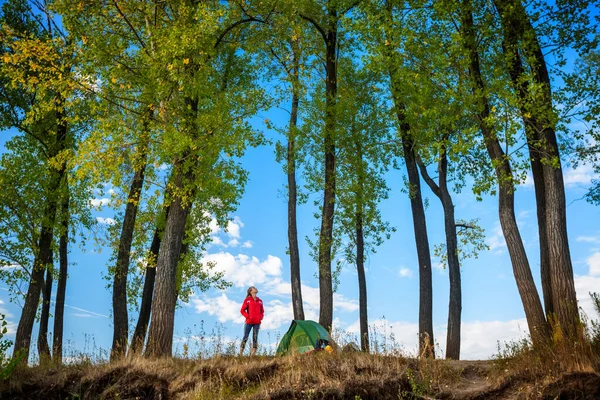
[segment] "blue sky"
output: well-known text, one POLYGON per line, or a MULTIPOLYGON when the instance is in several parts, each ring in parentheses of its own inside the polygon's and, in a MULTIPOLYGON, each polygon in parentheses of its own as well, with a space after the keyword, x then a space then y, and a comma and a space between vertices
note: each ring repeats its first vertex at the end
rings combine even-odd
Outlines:
MULTIPOLYGON (((240 339, 244 321, 238 311, 248 285, 256 285, 264 302, 266 313, 259 339, 262 345, 273 346, 277 337, 285 332, 292 317, 289 270, 289 259, 285 253, 287 245, 286 199, 282 195, 286 178, 280 165, 276 163, 273 146, 248 149, 242 160, 250 175, 244 196, 228 227, 228 232, 213 223, 212 238, 205 260, 217 261, 217 267, 233 285, 230 289, 197 293, 176 311, 175 350, 181 352, 183 344, 201 333, 201 325, 207 334, 218 330, 224 343, 240 339)), ((464 262, 462 268, 463 297, 462 358, 477 359, 491 357, 496 351, 498 342, 522 337, 528 330, 497 216, 497 198, 485 197, 480 203, 466 190, 454 197, 457 219, 478 218, 485 229, 490 250, 464 262)), ((415 353, 418 322, 418 278, 416 254, 409 199, 401 190, 405 170, 391 170, 386 177, 391 190, 389 198, 381 204, 382 215, 398 230, 367 261, 368 310, 370 323, 381 334, 393 335, 407 352, 415 353)), ((104 249, 99 253, 90 248, 84 251, 72 245, 65 317, 65 337, 71 349, 92 352, 92 347, 109 349, 112 339, 111 296, 101 275, 106 272, 110 249, 104 249)), ((565 166, 569 236, 579 301, 584 310, 595 318, 587 292, 600 290, 600 229, 597 223, 600 210, 581 199, 594 175, 590 166, 582 166, 575 170, 565 166)), ((316 264, 308 257, 308 247, 304 239, 320 222, 313 217, 314 210, 310 203, 299 207, 298 219, 304 304, 307 318, 318 320, 318 282, 315 276, 316 264)), ((355 267, 347 264, 341 273, 339 290, 335 295, 334 328, 352 335, 358 331, 358 291, 355 267)), ((533 186, 529 178, 516 192, 516 212, 534 275, 539 285, 538 244, 533 186)), ((433 272, 435 341, 444 349, 448 296, 448 272, 436 266, 433 272)), ((424 184, 424 193, 430 205, 426 212, 431 247, 444 240, 442 211, 438 200, 424 184)), ((6 313, 9 324, 8 339, 13 338, 20 313, 20 306, 9 303, 6 285, 0 282, 0 312, 6 313)), ((110 203, 97 215, 102 218, 111 218, 110 203)), ((2 143, 11 132, 3 132, 2 143)), ((133 325, 136 315, 131 315, 133 325)))

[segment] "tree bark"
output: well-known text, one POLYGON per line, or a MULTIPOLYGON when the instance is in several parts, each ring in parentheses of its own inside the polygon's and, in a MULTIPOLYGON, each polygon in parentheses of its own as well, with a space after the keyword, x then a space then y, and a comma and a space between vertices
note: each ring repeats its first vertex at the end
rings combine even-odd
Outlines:
POLYGON ((545 312, 547 318, 554 313, 551 279, 546 214, 546 198, 542 160, 543 155, 539 148, 541 140, 539 132, 531 123, 531 118, 527 118, 528 112, 522 100, 526 98, 528 82, 524 79, 525 73, 521 62, 513 26, 504 26, 505 38, 503 42, 503 49, 512 83, 520 100, 520 107, 525 127, 527 144, 530 156, 530 161, 533 178, 536 201, 536 210, 538 225, 538 233, 540 248, 540 270, 545 312))
POLYGON ((127 350, 128 332, 127 289, 127 279, 130 261, 130 255, 136 218, 137 214, 141 191, 144 183, 144 176, 146 165, 146 157, 147 149, 143 148, 140 155, 141 161, 139 168, 135 172, 130 188, 120 238, 113 284, 113 314, 114 322, 113 339, 110 358, 112 362, 119 359, 125 355, 127 350))
POLYGON ((356 241, 357 255, 356 261, 358 278, 359 292, 359 309, 360 331, 361 350, 365 352, 370 352, 369 340, 368 325, 367 300, 367 294, 366 277, 364 265, 364 242, 363 219, 362 213, 358 212, 355 217, 356 219, 356 241))
POLYGON ((427 230, 425 213, 422 198, 420 180, 416 162, 412 139, 409 132, 409 127, 404 118, 404 105, 397 106, 397 115, 401 125, 400 130, 408 176, 411 206, 419 267, 419 355, 435 358, 433 327, 433 295, 431 261, 427 230))
POLYGON ((129 354, 132 355, 139 354, 143 347, 148 325, 150 320, 153 292, 155 283, 156 269, 156 263, 160 249, 161 237, 163 233, 163 229, 157 227, 154 234, 150 249, 150 260, 145 269, 145 276, 144 285, 138 320, 132 339, 129 354))
POLYGON ((545 297, 552 297, 547 304, 546 314, 555 314, 559 327, 566 336, 576 338, 581 331, 567 231, 565 191, 558 144, 553 119, 551 84, 546 62, 534 28, 521 1, 517 0, 496 0, 495 3, 502 20, 509 50, 513 52, 506 58, 513 61, 510 70, 517 80, 515 89, 521 106, 521 111, 528 130, 537 136, 528 135, 528 144, 536 150, 535 154, 544 158, 541 163, 542 174, 537 173, 537 180, 544 189, 545 211, 543 220, 537 223, 545 225, 549 268, 542 269, 542 280, 545 297), (533 93, 518 57, 518 40, 522 47, 532 73, 532 78, 537 87, 541 89, 533 93), (546 296, 546 292, 550 292, 551 296, 546 296))
MULTIPOLYGON (((158 256, 156 270, 156 280, 153 294, 151 319, 145 353, 146 356, 151 357, 171 356, 173 339, 175 309, 177 298, 177 269, 180 257, 187 219, 190 211, 195 193, 190 193, 189 186, 193 184, 193 166, 185 166, 179 161, 174 167, 173 184, 175 189, 169 205, 169 210, 165 224, 165 229, 158 256)), ((186 159, 185 155, 182 159, 186 159)))
POLYGON ((463 4, 462 27, 463 42, 469 58, 469 71, 473 88, 473 92, 479 104, 478 119, 488 153, 494 163, 499 189, 499 218, 513 267, 513 271, 524 308, 532 340, 535 346, 543 345, 549 339, 549 330, 535 284, 533 279, 525 250, 516 221, 514 210, 514 186, 512 172, 509 161, 502 149, 497 137, 487 122, 490 115, 490 109, 480 68, 479 56, 475 36, 475 30, 473 21, 471 0, 464 0, 463 4))
POLYGON ((62 348, 64 325, 64 311, 66 292, 66 285, 68 273, 68 251, 69 207, 69 190, 67 184, 61 208, 61 217, 62 231, 59 240, 59 273, 56 298, 54 318, 53 341, 53 356, 54 360, 58 365, 62 364, 62 348))
POLYGON ((290 270, 291 280, 292 300, 294 319, 299 320, 305 320, 304 314, 301 287, 300 264, 297 230, 297 214, 296 210, 297 204, 296 168, 295 161, 296 156, 295 143, 298 115, 299 97, 297 87, 298 67, 295 53, 294 56, 294 69, 293 73, 296 80, 293 84, 292 106, 290 120, 290 128, 288 136, 287 157, 288 199, 288 238, 290 257, 290 270))
MULTIPOLYGON (((444 213, 444 223, 450 287, 446 352, 446 359, 460 359, 462 298, 460 263, 458 255, 458 244, 454 209, 454 205, 447 184, 447 172, 448 162, 446 150, 446 146, 442 144, 438 166, 439 184, 436 184, 429 175, 425 166, 417 156, 417 161, 422 175, 425 181, 434 193, 441 201, 444 213)), ((447 141, 447 136, 442 140, 447 141)))
POLYGON ((40 324, 37 341, 39 358, 41 364, 51 361, 51 355, 48 340, 48 326, 50 311, 50 306, 52 287, 53 283, 52 272, 53 257, 51 253, 51 262, 46 267, 46 276, 42 292, 42 307, 40 319, 40 324))
POLYGON ((323 209, 319 239, 319 254, 318 258, 319 270, 319 282, 320 302, 319 323, 331 333, 333 317, 333 289, 331 263, 331 253, 333 241, 333 231, 336 183, 336 143, 335 143, 337 119, 336 107, 337 87, 337 28, 338 18, 335 6, 328 2, 327 16, 330 21, 324 35, 326 50, 326 89, 324 140, 325 167, 324 172, 325 182, 323 202, 323 209))
MULTIPOLYGON (((57 212, 58 192, 64 175, 66 171, 66 164, 62 162, 58 169, 50 167, 50 178, 47 189, 47 195, 45 201, 44 210, 38 242, 38 251, 34 260, 28 290, 16 333, 13 357, 23 353, 22 363, 26 364, 28 360, 33 326, 39 302, 41 287, 44 281, 44 274, 46 267, 52 262, 52 247, 54 227, 57 212)), ((68 129, 63 116, 61 112, 57 117, 58 125, 55 142, 52 147, 53 151, 50 155, 51 159, 65 149, 68 129)), ((62 103, 59 98, 58 102, 62 103)))

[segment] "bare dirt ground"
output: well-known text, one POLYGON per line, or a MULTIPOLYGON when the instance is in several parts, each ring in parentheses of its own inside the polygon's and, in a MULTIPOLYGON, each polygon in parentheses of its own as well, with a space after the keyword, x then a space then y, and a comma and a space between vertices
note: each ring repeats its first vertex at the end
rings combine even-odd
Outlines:
POLYGON ((8 380, 0 383, 0 399, 237 399, 343 399, 356 400, 381 399, 600 399, 600 376, 596 370, 548 376, 539 376, 511 370, 506 362, 501 365, 493 361, 424 361, 400 357, 357 354, 313 354, 293 357, 256 357, 252 358, 218 357, 206 360, 168 359, 153 360, 141 359, 125 360, 117 363, 96 365, 84 364, 60 367, 54 366, 39 366, 20 369, 8 380))

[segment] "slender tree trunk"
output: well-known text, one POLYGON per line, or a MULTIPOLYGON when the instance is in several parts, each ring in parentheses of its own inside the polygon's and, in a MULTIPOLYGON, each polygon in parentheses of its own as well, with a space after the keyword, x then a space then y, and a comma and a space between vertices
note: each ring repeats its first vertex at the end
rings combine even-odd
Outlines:
MULTIPOLYGON (((23 363, 27 363, 29 355, 32 331, 39 302, 41 288, 44 281, 44 274, 46 267, 52 262, 52 247, 54 226, 57 212, 58 192, 67 166, 63 163, 56 169, 50 166, 50 179, 47 190, 38 244, 38 252, 34 260, 32 271, 25 301, 17 329, 13 355, 16 356, 23 353, 23 363)), ((58 124, 58 129, 51 157, 56 156, 66 147, 67 127, 63 121, 64 116, 60 114, 57 118, 58 124)))
MULTIPOLYGON (((301 288, 300 265, 297 231, 297 212, 296 214, 297 200, 296 171, 295 160, 296 156, 295 143, 298 115, 299 97, 297 88, 293 86, 292 105, 290 120, 290 129, 288 138, 287 155, 288 201, 288 237, 290 257, 290 267, 291 279, 292 299, 294 319, 299 320, 305 320, 304 314, 301 288)), ((297 79, 298 71, 297 62, 294 63, 294 74, 297 79)))
POLYGON ((413 218, 413 225, 417 249, 419 269, 419 351, 422 356, 429 357, 435 357, 433 327, 433 295, 432 280, 431 259, 427 233, 425 213, 422 198, 419 174, 416 163, 415 154, 408 124, 404 121, 404 106, 397 107, 403 147, 408 176, 411 207, 413 218))
POLYGON ((479 103, 479 122, 484 138, 488 154, 495 164, 496 175, 499 187, 499 218, 513 267, 513 271, 522 301, 533 343, 538 346, 546 342, 549 337, 549 330, 536 287, 534 283, 526 253, 515 218, 514 207, 514 186, 512 172, 509 162, 495 134, 487 123, 490 113, 490 109, 481 72, 473 21, 471 0, 463 0, 462 31, 464 45, 469 57, 469 70, 473 87, 473 92, 479 103))
POLYGON ((360 334, 361 350, 365 352, 370 352, 368 325, 367 292, 366 277, 364 263, 365 259, 364 242, 364 200, 365 186, 364 181, 366 173, 361 139, 360 138, 354 142, 356 152, 355 154, 357 162, 356 171, 357 176, 358 190, 354 193, 356 201, 355 222, 356 265, 357 269, 359 292, 359 314, 360 334))
POLYGON ((146 158, 147 148, 143 148, 141 152, 140 166, 135 172, 131 185, 125 212, 119 244, 118 252, 113 284, 113 312, 114 322, 113 341, 111 351, 111 362, 122 358, 127 352, 128 331, 127 288, 127 279, 130 261, 130 255, 136 218, 141 192, 144 182, 144 176, 146 165, 146 158))
MULTIPOLYGON (((405 118, 405 106, 400 94, 400 83, 396 80, 395 72, 398 68, 398 56, 387 45, 385 52, 388 71, 390 77, 392 97, 400 127, 399 131, 403 147, 409 182, 409 189, 419 267, 419 352, 422 357, 435 357, 433 326, 433 298, 431 260, 426 224, 425 214, 421 194, 420 181, 412 139, 410 133, 410 127, 405 118)), ((387 23, 393 23, 393 9, 394 5, 387 0, 385 4, 387 23)), ((393 42, 390 37, 386 35, 386 40, 393 42)))
MULTIPOLYGON (((555 313, 560 328, 566 336, 577 336, 581 329, 567 232, 565 191, 558 144, 553 119, 551 84, 546 62, 534 28, 521 1, 517 0, 496 0, 495 4, 501 16, 508 40, 517 54, 516 47, 518 40, 522 46, 537 89, 534 94, 522 69, 516 72, 521 74, 519 82, 526 82, 516 87, 525 122, 531 131, 539 135, 538 142, 533 144, 537 151, 543 155, 542 169, 543 179, 538 176, 544 188, 545 208, 545 219, 539 223, 545 223, 548 250, 549 272, 542 269, 542 280, 547 290, 549 274, 551 298, 549 313, 555 313)), ((512 63, 520 62, 519 58, 512 63)))
POLYGON ((53 356, 54 360, 58 365, 62 364, 62 348, 64 325, 64 311, 66 292, 66 286, 68 270, 68 244, 69 214, 69 190, 67 184, 61 208, 61 219, 62 229, 59 241, 59 273, 55 306, 53 337, 53 356))
POLYGON ((359 292, 359 309, 360 331, 361 350, 365 352, 370 352, 369 343, 368 323, 367 302, 367 291, 366 278, 364 264, 364 242, 363 219, 362 213, 358 212, 355 217, 356 225, 356 246, 357 250, 356 261, 358 278, 359 292))
MULTIPOLYGON (((439 184, 436 184, 430 177, 424 164, 417 158, 421 173, 425 181, 434 193, 441 201, 444 213, 444 220, 449 277, 450 284, 447 339, 446 348, 446 359, 460 359, 461 331, 462 296, 460 263, 458 255, 458 244, 454 209, 454 205, 447 184, 447 171, 448 161, 445 146, 444 144, 441 149, 440 159, 438 166, 439 184)), ((447 141, 449 137, 446 137, 442 140, 447 141)))
POLYGON ((319 280, 320 304, 319 323, 330 332, 332 328, 333 314, 333 291, 331 262, 332 254, 334 213, 335 203, 336 177, 336 146, 335 142, 337 118, 336 114, 337 78, 337 14, 334 8, 328 8, 328 16, 333 22, 328 23, 328 29, 325 35, 326 53, 326 90, 324 140, 325 164, 325 182, 322 219, 319 240, 319 280))
POLYGON ((153 292, 155 283, 156 269, 156 263, 160 249, 161 237, 163 233, 163 229, 157 227, 154 234, 150 249, 150 260, 145 269, 145 276, 144 285, 138 320, 132 339, 129 355, 139 354, 143 347, 148 325, 150 320, 153 292))
POLYGON ((37 342, 40 361, 43 364, 51 361, 51 355, 48 340, 48 326, 50 311, 50 305, 53 281, 52 275, 53 273, 53 257, 51 253, 51 262, 46 267, 46 276, 42 292, 42 307, 40 319, 40 325, 38 333, 38 338, 37 342))

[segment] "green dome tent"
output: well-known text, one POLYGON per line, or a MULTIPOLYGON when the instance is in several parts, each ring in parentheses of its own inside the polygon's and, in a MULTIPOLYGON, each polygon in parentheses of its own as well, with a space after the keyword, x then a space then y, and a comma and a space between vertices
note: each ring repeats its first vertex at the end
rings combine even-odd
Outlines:
POLYGON ((277 355, 298 354, 306 353, 317 349, 321 350, 328 344, 335 348, 335 345, 326 329, 315 321, 307 320, 293 320, 289 329, 281 339, 277 349, 277 355))

